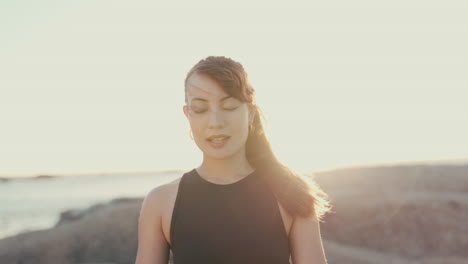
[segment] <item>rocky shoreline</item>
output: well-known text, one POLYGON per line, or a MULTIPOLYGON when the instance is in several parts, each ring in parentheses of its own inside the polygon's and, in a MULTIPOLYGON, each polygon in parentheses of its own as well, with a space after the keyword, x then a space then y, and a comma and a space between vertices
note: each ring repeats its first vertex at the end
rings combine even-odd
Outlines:
MULTIPOLYGON (((435 264, 468 263, 468 171, 468 165, 433 166, 429 165, 412 165, 385 167, 344 169, 310 174, 329 195, 333 206, 332 213, 328 214, 320 225, 326 254, 329 263, 357 264, 370 263, 435 264)), ((0 263, 22 263, 101 264, 108 263, 133 264, 136 258, 138 217, 143 198, 119 198, 103 204, 97 204, 82 210, 71 209, 61 213, 60 219, 53 228, 23 233, 0 240, 0 263)))

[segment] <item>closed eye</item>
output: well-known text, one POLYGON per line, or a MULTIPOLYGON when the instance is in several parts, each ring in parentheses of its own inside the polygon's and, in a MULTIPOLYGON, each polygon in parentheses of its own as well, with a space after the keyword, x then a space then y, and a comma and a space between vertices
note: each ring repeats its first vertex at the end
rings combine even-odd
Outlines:
MULTIPOLYGON (((198 113, 203 113, 207 111, 208 110, 198 110, 192 109, 193 112, 198 113)), ((231 111, 231 112, 237 109, 239 107, 234 107, 236 108, 224 108, 224 110, 231 111)))
POLYGON ((225 110, 232 111, 236 110, 238 108, 236 107, 234 108, 225 108, 225 110))

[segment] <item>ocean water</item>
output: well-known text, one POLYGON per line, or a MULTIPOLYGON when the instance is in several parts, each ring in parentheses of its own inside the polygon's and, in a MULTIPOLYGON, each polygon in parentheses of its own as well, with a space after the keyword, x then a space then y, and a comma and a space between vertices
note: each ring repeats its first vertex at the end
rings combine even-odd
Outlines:
POLYGON ((153 172, 125 174, 106 174, 67 176, 38 179, 33 178, 23 179, 16 179, 0 182, 0 239, 27 231, 51 228, 58 222, 61 212, 65 210, 86 208, 94 204, 109 201, 116 198, 128 197, 130 198, 139 197, 143 198, 152 188, 171 181, 183 175, 182 171, 153 172))

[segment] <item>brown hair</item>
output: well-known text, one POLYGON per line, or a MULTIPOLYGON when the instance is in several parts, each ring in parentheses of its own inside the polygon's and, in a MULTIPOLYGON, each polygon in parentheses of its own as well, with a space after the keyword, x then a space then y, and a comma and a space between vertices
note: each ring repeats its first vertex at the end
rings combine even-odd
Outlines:
POLYGON ((245 103, 254 108, 256 112, 253 123, 252 128, 249 132, 246 144, 246 157, 250 165, 263 175, 275 196, 285 209, 292 216, 308 217, 313 216, 320 221, 322 216, 331 209, 328 200, 327 194, 309 177, 302 176, 280 162, 272 150, 271 145, 265 133, 262 120, 265 120, 263 114, 255 101, 255 92, 242 65, 238 62, 223 56, 210 56, 201 60, 195 65, 191 69, 188 73, 185 80, 185 101, 187 105, 187 80, 194 73, 205 74, 210 77, 220 85, 226 93, 245 103))

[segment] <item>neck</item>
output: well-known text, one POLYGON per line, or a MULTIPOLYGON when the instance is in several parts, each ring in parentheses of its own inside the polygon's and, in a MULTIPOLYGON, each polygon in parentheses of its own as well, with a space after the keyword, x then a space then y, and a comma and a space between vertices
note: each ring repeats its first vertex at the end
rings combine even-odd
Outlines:
POLYGON ((197 169, 197 171, 207 178, 217 180, 224 182, 238 179, 243 177, 253 172, 254 170, 248 162, 246 158, 245 153, 242 155, 236 155, 228 159, 215 159, 204 156, 203 162, 197 169))

